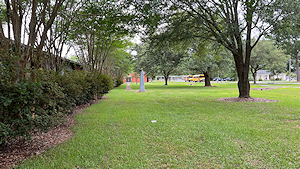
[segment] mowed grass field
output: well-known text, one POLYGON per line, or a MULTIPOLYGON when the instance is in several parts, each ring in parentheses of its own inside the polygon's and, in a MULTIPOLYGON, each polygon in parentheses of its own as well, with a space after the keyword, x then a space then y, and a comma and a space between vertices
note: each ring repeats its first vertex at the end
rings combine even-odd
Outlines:
POLYGON ((42 154, 20 164, 17 168, 140 168, 300 168, 300 85, 290 84, 260 86, 251 84, 251 88, 275 88, 271 90, 251 90, 251 97, 273 99, 279 102, 260 103, 246 102, 228 102, 218 101, 219 98, 228 97, 238 97, 237 84, 227 82, 220 84, 213 83, 216 87, 204 87, 203 82, 195 85, 186 85, 190 83, 179 83, 169 82, 169 86, 164 86, 162 82, 146 83, 146 92, 137 92, 139 87, 134 83, 130 85, 134 91, 125 91, 126 83, 108 93, 106 98, 86 109, 84 113, 76 116, 77 125, 73 127, 74 137, 66 142, 53 148, 42 154), (151 123, 154 119, 157 123, 151 123))

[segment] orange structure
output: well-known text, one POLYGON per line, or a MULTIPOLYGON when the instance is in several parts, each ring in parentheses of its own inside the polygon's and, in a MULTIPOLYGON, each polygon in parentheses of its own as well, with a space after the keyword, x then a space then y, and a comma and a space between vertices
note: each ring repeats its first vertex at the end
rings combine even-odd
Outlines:
MULTIPOLYGON (((123 78, 124 83, 129 82, 135 83, 136 82, 140 82, 140 74, 138 73, 130 73, 130 74, 124 77, 123 78)), ((148 79, 145 73, 144 78, 144 82, 148 82, 148 79)))

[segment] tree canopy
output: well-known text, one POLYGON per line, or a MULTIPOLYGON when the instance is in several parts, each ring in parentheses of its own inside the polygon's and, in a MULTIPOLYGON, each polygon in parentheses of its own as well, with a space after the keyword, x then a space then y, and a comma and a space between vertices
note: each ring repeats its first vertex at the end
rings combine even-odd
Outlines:
POLYGON ((256 82, 256 75, 258 70, 264 69, 268 70, 272 72, 276 71, 277 72, 282 73, 286 71, 286 64, 289 56, 285 54, 283 50, 276 48, 273 41, 269 40, 261 40, 263 41, 259 41, 257 47, 253 49, 252 56, 250 62, 250 70, 253 76, 254 82, 255 84, 256 82))
MULTIPOLYGON (((29 68, 35 70, 42 67, 47 63, 49 68, 59 72, 63 66, 64 59, 63 52, 67 52, 72 51, 72 55, 76 55, 78 60, 82 65, 85 71, 103 73, 109 75, 116 75, 110 71, 116 70, 116 67, 120 68, 120 62, 124 62, 128 63, 128 57, 117 57, 121 55, 126 55, 124 52, 133 45, 128 40, 136 30, 132 15, 128 10, 130 3, 126 1, 105 0, 103 1, 88 1, 84 0, 76 1, 70 0, 44 1, 27 0, 23 1, 11 0, 5 0, 5 3, 0 4, 1 13, 0 18, 1 25, 0 30, 0 37, 1 59, 5 59, 12 54, 17 56, 16 61, 23 71, 20 71, 21 75, 25 77, 28 73, 21 73, 29 68), (65 49, 69 46, 68 50, 65 49)), ((126 72, 128 73, 127 69, 121 68, 126 72)))
POLYGON ((230 51, 233 55, 239 80, 238 83, 239 93, 239 97, 244 98, 250 97, 250 87, 248 78, 250 59, 252 50, 257 44, 261 37, 269 33, 272 26, 270 23, 280 20, 282 13, 281 6, 284 4, 280 1, 272 0, 271 1, 259 0, 246 1, 242 0, 223 0, 219 1, 213 0, 193 0, 189 1, 179 0, 172 0, 168 1, 160 0, 162 5, 157 8, 162 14, 162 20, 167 26, 180 22, 173 22, 175 17, 177 20, 181 20, 185 26, 177 30, 182 32, 184 35, 187 31, 189 36, 198 37, 206 40, 218 42, 230 51), (252 42, 252 38, 254 31, 257 36, 256 41, 252 42), (194 32, 189 32, 190 29, 195 30, 194 32))
POLYGON ((289 55, 294 59, 296 63, 296 67, 297 81, 300 81, 299 63, 300 41, 300 22, 299 24, 300 16, 299 14, 300 10, 300 6, 298 1, 292 1, 287 0, 285 5, 284 8, 284 14, 282 17, 283 19, 279 22, 270 23, 273 25, 272 31, 272 35, 268 36, 275 40, 276 44, 285 51, 285 53, 289 55))
POLYGON ((157 47, 152 46, 151 47, 149 43, 144 43, 143 46, 139 46, 138 51, 139 54, 136 57, 136 65, 135 65, 137 69, 142 69, 148 74, 162 74, 164 77, 165 81, 165 85, 167 85, 168 79, 170 74, 175 72, 177 68, 181 61, 186 55, 180 51, 175 50, 170 47, 157 47))

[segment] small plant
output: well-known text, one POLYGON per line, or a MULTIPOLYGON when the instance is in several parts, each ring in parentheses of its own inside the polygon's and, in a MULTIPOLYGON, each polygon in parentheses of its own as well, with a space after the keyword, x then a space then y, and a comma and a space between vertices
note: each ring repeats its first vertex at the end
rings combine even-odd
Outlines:
POLYGON ((259 81, 263 81, 260 77, 259 80, 259 81))

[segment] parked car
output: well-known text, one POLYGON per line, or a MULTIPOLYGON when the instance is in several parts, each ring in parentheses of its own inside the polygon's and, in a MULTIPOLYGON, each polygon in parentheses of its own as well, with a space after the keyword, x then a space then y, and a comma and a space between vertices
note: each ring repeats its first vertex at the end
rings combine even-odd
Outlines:
POLYGON ((225 81, 231 81, 231 79, 232 78, 228 77, 223 80, 225 81))
POLYGON ((214 81, 218 81, 216 80, 221 81, 224 79, 217 77, 216 77, 212 80, 214 81))

